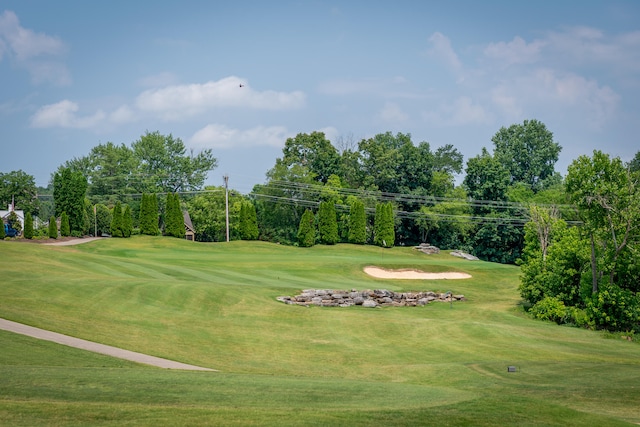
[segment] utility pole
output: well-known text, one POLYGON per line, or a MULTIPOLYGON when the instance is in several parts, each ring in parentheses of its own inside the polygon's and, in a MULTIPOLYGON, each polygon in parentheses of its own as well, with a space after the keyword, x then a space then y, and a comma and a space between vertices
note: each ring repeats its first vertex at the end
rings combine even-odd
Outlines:
POLYGON ((228 195, 228 181, 229 177, 226 173, 223 177, 225 186, 225 202, 226 224, 226 241, 229 242, 229 216, 228 195))

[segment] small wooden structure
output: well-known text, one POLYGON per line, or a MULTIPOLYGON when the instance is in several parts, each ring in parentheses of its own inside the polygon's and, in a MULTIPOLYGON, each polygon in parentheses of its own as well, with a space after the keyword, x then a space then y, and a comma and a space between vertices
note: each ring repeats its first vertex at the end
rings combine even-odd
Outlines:
POLYGON ((192 223, 190 216, 187 210, 184 210, 183 213, 184 222, 185 226, 185 236, 186 240, 195 241, 195 230, 192 223))

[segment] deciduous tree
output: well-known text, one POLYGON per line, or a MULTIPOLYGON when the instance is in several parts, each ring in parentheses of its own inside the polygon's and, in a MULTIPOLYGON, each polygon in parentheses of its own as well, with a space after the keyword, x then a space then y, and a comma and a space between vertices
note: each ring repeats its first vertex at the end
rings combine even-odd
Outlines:
POLYGON ((78 171, 73 171, 67 167, 60 170, 54 174, 54 193, 55 211, 57 215, 61 215, 65 211, 69 217, 69 222, 71 234, 81 234, 89 226, 85 222, 85 214, 84 203, 87 187, 87 181, 84 175, 78 171))
POLYGON ((562 147, 553 140, 553 133, 549 131, 543 123, 537 120, 524 120, 523 124, 513 124, 507 128, 503 127, 493 136, 492 140, 495 146, 494 153, 495 158, 509 170, 511 183, 521 182, 526 184, 535 192, 542 190, 544 181, 555 173, 554 167, 562 147))

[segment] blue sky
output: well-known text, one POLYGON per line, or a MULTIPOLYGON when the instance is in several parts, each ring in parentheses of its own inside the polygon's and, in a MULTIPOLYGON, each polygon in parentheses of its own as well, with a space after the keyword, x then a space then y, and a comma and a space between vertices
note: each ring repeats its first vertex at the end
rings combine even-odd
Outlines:
POLYGON ((433 149, 451 143, 469 159, 486 147, 492 149, 491 137, 502 127, 534 118, 543 121, 563 148, 556 169, 564 175, 571 160, 599 149, 628 161, 640 150, 640 1, 451 1, 447 2, 309 1, 187 1, 175 2, 3 0, 0 7, 0 172, 22 169, 35 177, 37 185, 46 185, 52 172, 68 159, 87 155, 99 143, 131 144, 148 130, 175 135, 196 151, 211 148, 220 165, 209 174, 207 184, 222 185, 222 175, 230 174, 229 186, 247 194, 281 155, 285 140, 301 132, 324 131, 332 142, 355 142, 386 131, 410 133, 415 144, 427 140, 433 149))

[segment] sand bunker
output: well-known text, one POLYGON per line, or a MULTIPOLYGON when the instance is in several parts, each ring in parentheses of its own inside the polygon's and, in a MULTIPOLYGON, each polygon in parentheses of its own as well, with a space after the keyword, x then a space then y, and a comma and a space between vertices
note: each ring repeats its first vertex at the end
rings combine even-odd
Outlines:
POLYGON ((389 270, 371 266, 364 268, 364 272, 372 277, 386 279, 424 279, 438 280, 447 279, 465 279, 473 277, 467 273, 453 272, 430 273, 412 269, 394 270, 389 270))

